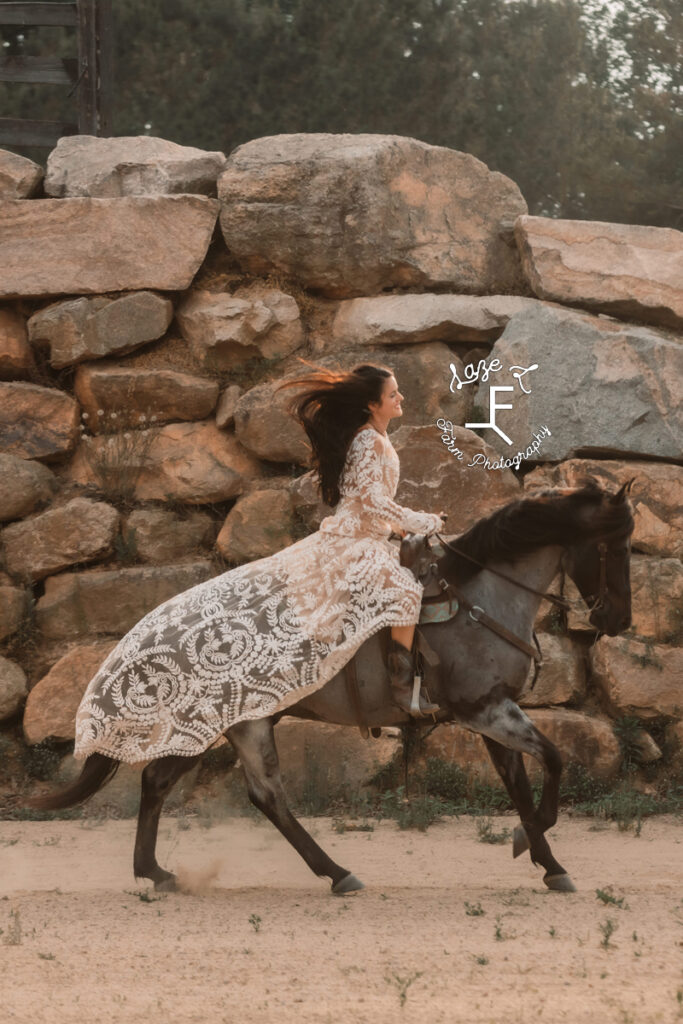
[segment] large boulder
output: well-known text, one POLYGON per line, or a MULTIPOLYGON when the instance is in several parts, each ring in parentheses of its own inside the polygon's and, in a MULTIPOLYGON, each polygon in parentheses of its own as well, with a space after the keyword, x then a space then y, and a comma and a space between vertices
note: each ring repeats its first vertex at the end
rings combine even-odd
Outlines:
POLYGON ((580 764, 598 778, 613 778, 619 770, 622 758, 621 749, 610 720, 601 716, 567 709, 540 708, 527 712, 533 723, 559 750, 565 764, 571 763, 580 764))
POLYGON ((534 470, 524 478, 525 489, 532 490, 537 487, 580 487, 589 479, 595 479, 601 486, 614 492, 627 482, 632 481, 629 495, 633 507, 635 524, 632 541, 634 548, 646 553, 677 558, 683 557, 683 466, 655 462, 572 459, 551 468, 545 467, 534 470))
POLYGON ((683 232, 667 228, 526 216, 521 216, 516 222, 515 233, 521 253, 524 272, 534 293, 541 298, 583 307, 594 311, 680 329, 683 325, 683 232))
POLYGON ((0 656, 0 721, 13 717, 20 709, 26 697, 28 691, 26 675, 18 664, 0 656))
POLYGON ((125 547, 139 560, 156 564, 173 563, 190 556, 196 556, 198 552, 211 546, 215 535, 214 522, 208 514, 198 511, 183 516, 162 508, 149 509, 137 509, 129 515, 122 530, 122 538, 125 547))
POLYGON ((375 135, 293 134, 256 139, 235 149, 218 181, 218 194, 223 204, 220 221, 226 244, 245 270, 260 275, 274 272, 298 279, 303 285, 334 297, 373 294, 392 287, 448 287, 455 291, 478 293, 518 291, 522 288, 521 271, 511 229, 516 216, 526 213, 526 203, 514 182, 469 155, 404 137, 375 135))
POLYGON ((43 178, 44 173, 42 167, 33 161, 27 158, 6 150, 0 150, 0 200, 23 200, 32 197, 38 189, 43 178))
POLYGON ((189 286, 207 252, 218 212, 218 201, 202 196, 129 197, 118 199, 92 199, 88 198, 0 202, 0 264, 3 268, 0 284, 0 296, 8 297, 93 294, 147 289, 182 290, 189 286))
POLYGON ((537 707, 558 705, 576 702, 584 696, 586 686, 584 664, 581 650, 573 644, 569 637, 547 633, 539 633, 538 638, 543 658, 536 682, 532 687, 533 672, 530 675, 525 690, 520 699, 521 705, 525 707, 537 707))
POLYGON ((29 694, 24 711, 23 722, 24 735, 28 744, 36 744, 49 737, 61 740, 74 739, 76 712, 88 684, 117 642, 109 640, 75 647, 57 661, 46 675, 38 681, 29 694))
POLYGON ((0 452, 26 459, 50 459, 72 451, 78 436, 79 412, 77 403, 61 390, 25 383, 0 383, 0 452))
POLYGON ((635 556, 631 563, 632 619, 631 631, 640 637, 667 643, 683 645, 683 565, 680 559, 658 559, 640 556, 635 556))
POLYGON ((498 360, 499 366, 477 390, 476 402, 484 415, 482 422, 490 422, 492 386, 508 386, 514 391, 496 396, 499 409, 503 403, 513 406, 496 413, 496 425, 512 442, 511 446, 492 429, 487 429, 487 438, 496 450, 507 454, 526 447, 535 434, 549 429, 539 449, 530 456, 531 461, 558 461, 574 454, 627 455, 678 459, 683 449, 683 424, 680 417, 672 413, 683 403, 683 346, 671 337, 652 329, 623 324, 615 320, 539 304, 513 316, 493 348, 488 362, 498 360))
POLYGON ((683 718, 683 692, 681 686, 683 675, 683 647, 671 647, 644 642, 625 637, 610 637, 602 636, 591 649, 591 665, 594 680, 612 706, 622 714, 635 715, 642 718, 665 717, 683 718))
POLYGON ((117 435, 84 438, 69 468, 69 476, 75 483, 96 485, 107 495, 112 482, 124 483, 129 498, 140 500, 178 501, 196 504, 226 501, 244 492, 246 482, 259 475, 259 464, 232 435, 220 430, 212 420, 193 423, 174 423, 158 429, 126 432, 117 435))
POLYGON ((228 562, 239 563, 271 555, 292 543, 293 538, 292 501, 288 490, 271 488, 253 491, 238 500, 229 513, 216 541, 217 550, 228 562))
POLYGON ((49 345, 51 365, 57 369, 91 359, 129 352, 148 342, 161 337, 167 329, 173 317, 173 306, 170 300, 148 291, 132 292, 113 299, 102 296, 91 298, 80 298, 53 304, 34 314, 28 321, 28 332, 31 343, 38 346, 49 345))
POLYGON ((36 624, 46 638, 60 640, 100 634, 122 635, 134 626, 145 614, 172 597, 213 576, 212 565, 207 559, 176 566, 142 567, 105 571, 92 570, 49 577, 46 581, 44 595, 38 600, 36 610, 36 624))
POLYGON ((257 282, 251 285, 239 288, 233 293, 192 290, 177 311, 177 322, 184 337, 188 341, 200 363, 214 370, 231 370, 253 359, 281 359, 300 347, 305 339, 298 306, 294 298, 278 289, 257 282))
POLYGON ((12 585, 10 579, 2 574, 0 578, 0 641, 5 639, 15 634, 23 622, 29 607, 29 594, 24 588, 12 585))
POLYGON ((54 197, 111 197, 192 193, 216 196, 216 180, 227 161, 223 153, 206 151, 149 136, 102 138, 85 135, 63 136, 48 158, 45 185, 46 195, 54 197))
POLYGON ((275 734, 282 777, 288 797, 294 802, 308 804, 312 811, 321 811, 339 799, 358 792, 380 769, 389 765, 396 755, 398 747, 397 737, 384 731, 380 737, 369 742, 363 738, 357 730, 341 729, 337 726, 320 723, 303 722, 285 718, 277 725, 275 734), (314 807, 316 796, 321 804, 320 808, 314 807))
POLYGON ((389 435, 401 461, 401 477, 396 497, 399 503, 412 509, 437 513, 444 511, 449 514, 447 533, 462 533, 479 520, 506 504, 523 497, 520 485, 509 468, 487 469, 484 464, 471 464, 479 456, 493 465, 498 461, 495 453, 476 434, 463 428, 457 429, 455 446, 441 440, 445 435, 434 426, 424 427, 404 426, 389 435), (463 456, 461 460, 450 448, 456 446, 463 456))
POLYGON ((118 427, 137 426, 155 417, 156 422, 203 420, 210 416, 218 401, 219 386, 217 382, 203 377, 171 370, 139 369, 123 364, 102 363, 82 366, 77 369, 74 391, 87 418, 88 429, 94 433, 111 428, 113 414, 118 427))
POLYGON ((0 522, 8 521, 24 517, 41 505, 49 501, 57 486, 54 475, 45 465, 14 455, 0 453, 0 522))
POLYGON ((475 343, 498 338, 512 316, 531 306, 537 305, 537 300, 514 295, 491 295, 485 296, 423 293, 417 294, 384 295, 353 299, 340 302, 333 322, 330 346, 386 345, 409 344, 437 341, 446 343, 469 342, 475 343))
POLYGON ((0 535, 4 551, 7 571, 15 577, 33 582, 73 565, 90 562, 107 556, 113 549, 114 539, 118 530, 119 516, 115 508, 103 502, 92 501, 85 498, 74 498, 66 504, 50 510, 35 517, 7 526, 0 535))
POLYGON ((289 413, 288 406, 294 394, 293 390, 279 390, 280 381, 258 385, 243 394, 237 403, 234 414, 235 433, 239 441, 249 452, 267 461, 305 464, 310 454, 310 449, 303 429, 289 413))
POLYGON ((0 380, 12 380, 25 379, 29 377, 34 367, 33 353, 28 342, 25 318, 15 311, 8 309, 0 309, 0 380))
MULTIPOLYGON (((572 763, 581 765, 595 777, 607 779, 613 778, 619 770, 622 758, 619 743, 609 720, 577 711, 555 708, 527 709, 527 713, 534 724, 558 749, 565 765, 572 763)), ((500 780, 491 762, 481 736, 455 724, 448 724, 431 733, 426 741, 424 752, 426 757, 438 757, 456 764, 463 768, 469 776, 491 784, 500 784, 500 780)), ((540 780, 542 772, 537 761, 526 754, 524 761, 532 782, 540 780)))

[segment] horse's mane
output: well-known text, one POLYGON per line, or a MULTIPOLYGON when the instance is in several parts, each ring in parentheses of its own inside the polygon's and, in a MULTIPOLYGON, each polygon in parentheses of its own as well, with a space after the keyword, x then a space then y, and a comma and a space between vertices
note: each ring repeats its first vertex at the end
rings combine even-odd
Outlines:
MULTIPOLYGON (((634 526, 630 503, 624 492, 618 501, 592 481, 576 490, 543 491, 533 497, 516 501, 498 510, 476 524, 451 542, 454 547, 483 565, 498 561, 511 561, 549 545, 560 545, 564 547, 599 536, 614 537, 629 534, 634 526), (591 515, 580 515, 588 509, 591 515)), ((461 582, 465 582, 479 571, 479 567, 452 551, 447 551, 444 569, 453 573, 461 582)))

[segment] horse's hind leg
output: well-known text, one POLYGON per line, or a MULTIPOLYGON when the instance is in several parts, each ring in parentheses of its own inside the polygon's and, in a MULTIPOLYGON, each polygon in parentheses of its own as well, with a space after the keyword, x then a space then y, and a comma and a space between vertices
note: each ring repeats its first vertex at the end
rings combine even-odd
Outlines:
POLYGON ((553 856, 544 834, 556 822, 559 797, 559 783, 562 765, 559 753, 554 745, 539 732, 527 716, 509 699, 491 709, 487 709, 482 720, 472 724, 482 734, 493 762, 521 818, 523 830, 515 830, 514 856, 518 856, 526 847, 526 838, 532 861, 545 867, 544 881, 549 888, 562 891, 574 891, 573 883, 565 870, 553 856), (533 797, 522 758, 522 753, 532 754, 541 764, 544 772, 543 790, 538 809, 534 808, 533 797))
POLYGON ((156 859, 156 846, 160 814, 165 799, 178 779, 196 764, 198 757, 169 756, 152 761, 142 772, 142 788, 134 855, 134 873, 136 877, 145 877, 152 880, 156 890, 171 891, 176 890, 176 879, 174 875, 160 867, 156 859))
POLYGON ((240 722, 227 731, 227 736, 239 756, 246 778, 249 796, 253 804, 266 815, 297 851, 316 875, 329 877, 332 882, 332 891, 336 894, 349 893, 363 888, 362 883, 346 869, 333 862, 292 815, 287 805, 282 785, 271 719, 240 722))

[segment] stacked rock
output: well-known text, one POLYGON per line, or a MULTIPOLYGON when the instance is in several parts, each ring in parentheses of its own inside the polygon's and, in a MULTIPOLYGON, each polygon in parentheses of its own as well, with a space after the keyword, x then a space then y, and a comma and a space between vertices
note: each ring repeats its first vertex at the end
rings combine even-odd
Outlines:
MULTIPOLYGON (((565 756, 608 778, 619 772, 621 757, 613 722, 626 715, 641 720, 643 759, 662 756, 646 725, 678 747, 683 743, 683 425, 683 235, 676 230, 531 217, 517 185, 469 155, 397 136, 301 134, 256 139, 226 157, 151 138, 63 138, 42 168, 9 152, 0 152, 0 738, 8 745, 72 739, 75 710, 88 681, 118 638, 158 603, 229 566, 273 553, 316 527, 325 511, 306 472, 308 447, 277 385, 303 372, 300 359, 347 368, 364 360, 390 364, 406 396, 405 415, 392 437, 404 467, 399 502, 449 511, 452 528, 460 532, 505 503, 544 487, 579 486, 588 476, 614 489, 633 477, 633 625, 627 634, 594 642, 586 617, 574 612, 565 624, 543 609, 540 641, 546 657, 537 684, 522 703, 565 756), (437 421, 448 424, 455 444, 443 445, 437 421), (506 408, 494 390, 499 384, 514 393, 506 408)), ((454 726, 440 730, 433 749, 481 774, 487 770, 481 744, 454 726)))

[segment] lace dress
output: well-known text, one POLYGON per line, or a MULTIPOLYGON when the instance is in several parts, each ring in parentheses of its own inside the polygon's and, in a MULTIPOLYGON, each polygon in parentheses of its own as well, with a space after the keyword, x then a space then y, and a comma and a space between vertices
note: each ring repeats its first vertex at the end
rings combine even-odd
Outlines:
POLYGON ((75 756, 82 759, 95 751, 131 763, 169 755, 195 755, 204 751, 229 727, 242 720, 260 718, 281 710, 322 686, 338 672, 366 639, 383 627, 413 624, 418 621, 422 588, 399 562, 397 549, 388 540, 392 528, 426 534, 441 528, 439 516, 405 509, 393 501, 399 478, 399 460, 388 438, 367 427, 352 439, 341 483, 341 499, 334 514, 323 520, 319 530, 276 554, 238 567, 181 593, 146 615, 114 648, 88 686, 77 715, 75 756))

